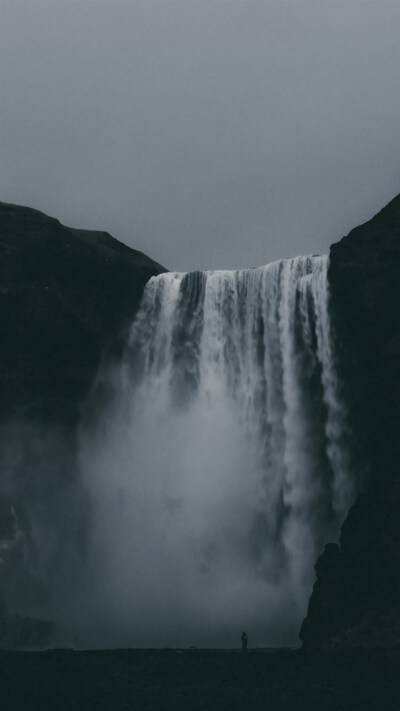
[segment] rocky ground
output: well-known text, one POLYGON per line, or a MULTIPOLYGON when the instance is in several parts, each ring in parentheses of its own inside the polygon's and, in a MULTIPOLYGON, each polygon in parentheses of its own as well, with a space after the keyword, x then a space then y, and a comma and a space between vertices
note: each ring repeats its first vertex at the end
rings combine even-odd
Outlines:
POLYGON ((118 711, 124 709, 164 711, 210 711, 219 710, 308 711, 389 711, 400 708, 400 654, 396 652, 331 654, 282 651, 250 650, 244 655, 239 651, 211 650, 133 650, 89 651, 56 650, 44 652, 0 652, 0 695, 3 708, 12 711, 22 709, 31 711, 96 710, 118 711))

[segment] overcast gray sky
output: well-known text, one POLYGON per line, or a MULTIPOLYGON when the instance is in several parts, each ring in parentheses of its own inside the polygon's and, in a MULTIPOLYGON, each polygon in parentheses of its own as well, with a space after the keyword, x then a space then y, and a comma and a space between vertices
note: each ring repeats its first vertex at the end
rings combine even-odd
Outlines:
POLYGON ((400 2, 355 0, 240 0, 1 0, 0 174, 2 200, 29 205, 55 216, 70 226, 107 230, 122 241, 149 254, 170 269, 234 268, 259 265, 280 257, 327 252, 329 244, 370 217, 400 191, 400 2))

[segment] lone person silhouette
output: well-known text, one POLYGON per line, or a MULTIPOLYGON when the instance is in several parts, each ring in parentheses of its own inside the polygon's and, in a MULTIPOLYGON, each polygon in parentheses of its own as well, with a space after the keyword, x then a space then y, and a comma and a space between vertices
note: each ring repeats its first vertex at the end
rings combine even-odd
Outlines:
POLYGON ((246 632, 243 632, 241 636, 242 650, 244 652, 246 652, 248 639, 246 632))

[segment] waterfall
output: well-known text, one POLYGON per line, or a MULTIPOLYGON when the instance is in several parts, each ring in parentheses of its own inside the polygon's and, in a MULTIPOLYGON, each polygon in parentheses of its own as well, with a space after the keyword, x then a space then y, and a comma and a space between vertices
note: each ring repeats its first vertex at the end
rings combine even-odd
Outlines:
POLYGON ((352 495, 345 445, 346 416, 339 396, 329 315, 327 256, 280 260, 257 269, 163 274, 149 280, 119 368, 100 374, 98 386, 114 392, 100 422, 85 428, 81 436, 81 466, 92 512, 87 587, 96 591, 87 614, 87 635, 99 644, 235 646, 245 628, 253 645, 294 644, 312 586, 314 561, 326 541, 336 536, 352 495))

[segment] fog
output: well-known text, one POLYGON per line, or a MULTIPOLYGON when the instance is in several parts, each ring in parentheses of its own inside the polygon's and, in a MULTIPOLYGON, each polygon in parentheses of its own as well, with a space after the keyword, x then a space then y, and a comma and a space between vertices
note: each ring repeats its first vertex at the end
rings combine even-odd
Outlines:
POLYGON ((9 612, 65 622, 66 606, 79 587, 84 555, 84 544, 88 522, 86 496, 79 478, 74 436, 62 428, 48 424, 46 427, 19 419, 3 425, 0 430, 0 454, 1 466, 0 489, 1 520, 0 541, 0 577, 1 601, 9 612))
POLYGON ((339 527, 359 486, 349 457, 347 412, 341 400, 328 313, 327 257, 299 257, 252 270, 184 274, 168 273, 150 280, 120 361, 104 362, 83 410, 78 431, 14 420, 0 429, 1 478, 0 578, 3 604, 9 612, 55 622, 51 644, 85 647, 236 646, 244 628, 253 646, 296 645, 313 581, 315 560, 325 543, 338 537, 339 527))
POLYGON ((29 205, 55 216, 70 226, 107 230, 123 242, 142 250, 172 270, 250 267, 295 254, 326 253, 330 243, 367 219, 394 196, 399 189, 400 61, 399 29, 400 6, 397 2, 267 1, 148 0, 141 2, 89 0, 1 0, 0 179, 2 200, 29 205))
POLYGON ((344 412, 335 392, 333 360, 326 309, 326 260, 303 258, 255 270, 186 275, 170 274, 151 279, 120 366, 100 372, 92 397, 99 391, 109 392, 109 405, 98 418, 84 418, 79 437, 79 468, 87 495, 89 525, 78 615, 67 606, 66 623, 76 632, 76 644, 100 646, 236 646, 245 628, 253 646, 296 645, 313 581, 315 559, 326 541, 335 539, 354 492, 354 484, 346 458, 344 412), (268 323, 268 333, 263 336, 263 323, 268 323))

